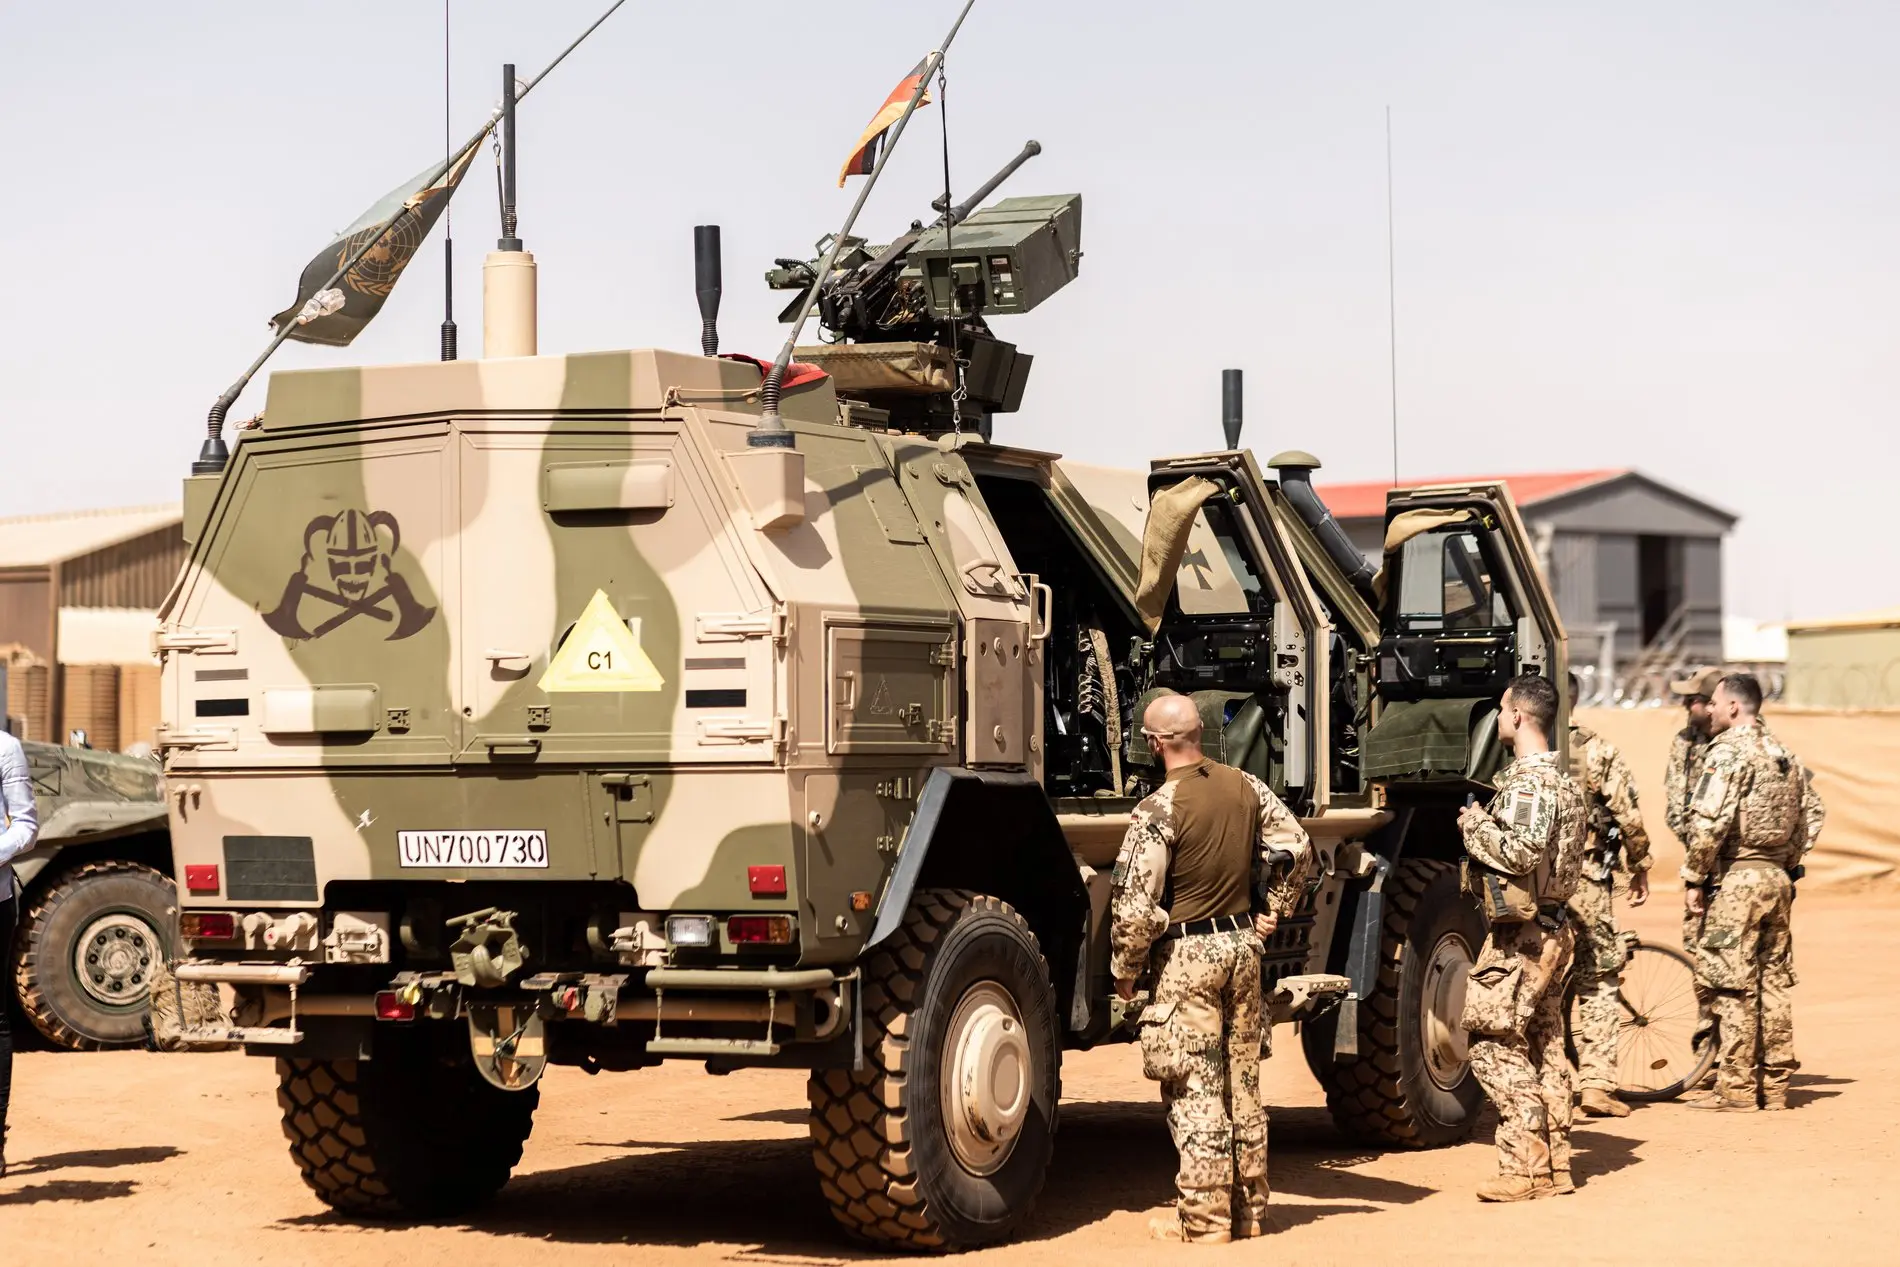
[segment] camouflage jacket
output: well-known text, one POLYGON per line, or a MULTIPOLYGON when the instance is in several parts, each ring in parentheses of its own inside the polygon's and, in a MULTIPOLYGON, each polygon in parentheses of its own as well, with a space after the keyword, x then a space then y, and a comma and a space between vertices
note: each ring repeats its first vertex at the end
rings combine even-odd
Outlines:
MULTIPOLYGON (((1152 946, 1171 921, 1162 903, 1175 843, 1171 807, 1176 783, 1168 782, 1135 806, 1115 867, 1111 904, 1111 973, 1116 980, 1133 980, 1145 972, 1152 946)), ((1256 907, 1279 916, 1290 915, 1298 905, 1313 858, 1310 839, 1296 817, 1264 782, 1242 772, 1259 799, 1259 848, 1255 855, 1253 881, 1256 907), (1270 874, 1267 862, 1270 849, 1290 852, 1295 860, 1285 873, 1270 874)))
POLYGON ((1708 737, 1691 725, 1683 727, 1673 739, 1665 773, 1665 822, 1671 832, 1686 846, 1690 835, 1689 801, 1701 772, 1702 762, 1710 741, 1708 737))
POLYGON ((1776 737, 1757 721, 1727 729, 1710 742, 1690 805, 1690 833, 1681 874, 1686 884, 1697 885, 1720 881, 1730 867, 1739 861, 1757 861, 1790 868, 1811 848, 1825 817, 1825 809, 1814 790, 1809 772, 1776 737))
POLYGON ((1630 769, 1616 746, 1585 726, 1572 724, 1569 729, 1571 776, 1584 792, 1586 807, 1586 841, 1583 873, 1595 882, 1610 879, 1610 872, 1602 860, 1600 832, 1605 817, 1621 831, 1623 863, 1632 874, 1647 870, 1651 864, 1650 845, 1639 807, 1635 783, 1630 769))
POLYGON ((1526 876, 1543 870, 1545 878, 1537 885, 1540 902, 1565 902, 1575 893, 1582 870, 1587 815, 1582 790, 1560 767, 1556 753, 1543 753, 1517 758, 1499 774, 1496 794, 1488 806, 1488 819, 1464 831, 1464 847, 1478 862, 1509 875, 1526 876))

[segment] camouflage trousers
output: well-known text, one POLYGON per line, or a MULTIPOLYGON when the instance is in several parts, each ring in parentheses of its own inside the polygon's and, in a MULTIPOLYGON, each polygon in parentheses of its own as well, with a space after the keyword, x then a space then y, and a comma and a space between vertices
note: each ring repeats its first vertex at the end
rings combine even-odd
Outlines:
POLYGON ((1183 937, 1161 943, 1156 950, 1153 1001, 1140 1017, 1140 1038, 1145 1074, 1160 1083, 1170 1131, 1178 1153, 1178 1210, 1183 1232, 1191 1238, 1216 1232, 1252 1232, 1265 1220, 1269 1192, 1267 1177, 1267 1118, 1259 1097, 1259 1066, 1269 1042, 1263 1022, 1260 967, 1261 943, 1250 930, 1183 937))
POLYGON ((1621 1014, 1617 998, 1627 954, 1615 924, 1613 910, 1614 882, 1611 877, 1599 882, 1584 876, 1569 904, 1576 936, 1574 977, 1576 984, 1577 1019, 1571 1031, 1577 1053, 1578 1089, 1613 1093, 1617 1086, 1617 1037, 1621 1014))
MULTIPOLYGON (((1698 1020, 1693 1036, 1694 1046, 1699 1049, 1704 1042, 1712 1041, 1715 1025, 1713 992, 1705 980, 1699 963, 1700 951, 1706 916, 1688 910, 1685 905, 1683 924, 1683 948, 1695 965, 1693 985, 1698 1011, 1698 1020)), ((1709 1085, 1706 1079, 1700 1085, 1709 1085)))
POLYGON ((1571 1169, 1569 1136, 1573 1110, 1571 1068, 1564 1048, 1563 988, 1576 943, 1569 921, 1555 932, 1532 922, 1494 925, 1481 951, 1467 993, 1464 1024, 1471 1033, 1469 1056, 1473 1072, 1500 1115, 1496 1136, 1500 1174, 1538 1180, 1571 1169))
POLYGON ((1790 918, 1792 883, 1784 870, 1768 864, 1740 863, 1728 870, 1709 905, 1698 952, 1698 975, 1711 990, 1721 1048, 1717 1087, 1725 1101, 1783 1103, 1795 1064, 1791 994, 1792 985, 1790 918))

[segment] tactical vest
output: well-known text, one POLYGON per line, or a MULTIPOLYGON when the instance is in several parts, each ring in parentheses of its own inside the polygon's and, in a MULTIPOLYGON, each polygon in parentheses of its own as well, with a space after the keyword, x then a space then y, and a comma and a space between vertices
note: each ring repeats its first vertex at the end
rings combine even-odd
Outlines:
POLYGON ((1461 885, 1465 893, 1475 898, 1488 923, 1523 923, 1539 916, 1540 909, 1557 903, 1552 895, 1557 858, 1555 850, 1547 848, 1540 862, 1526 875, 1513 875, 1495 869, 1467 854, 1461 865, 1461 885))
POLYGON ((1759 746, 1740 775, 1743 780, 1735 826, 1718 851, 1718 873, 1741 861, 1763 861, 1788 869, 1799 860, 1798 830, 1802 824, 1800 772, 1797 760, 1778 740, 1764 732, 1756 738, 1759 746))

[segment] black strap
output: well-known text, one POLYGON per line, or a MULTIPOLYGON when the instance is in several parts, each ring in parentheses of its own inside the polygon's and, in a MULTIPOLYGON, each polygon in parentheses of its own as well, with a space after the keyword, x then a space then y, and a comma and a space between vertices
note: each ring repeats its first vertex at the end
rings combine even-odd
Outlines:
POLYGON ((1206 935, 1243 930, 1251 927, 1253 918, 1252 914, 1237 914, 1171 924, 1158 940, 1171 940, 1186 936, 1206 935))

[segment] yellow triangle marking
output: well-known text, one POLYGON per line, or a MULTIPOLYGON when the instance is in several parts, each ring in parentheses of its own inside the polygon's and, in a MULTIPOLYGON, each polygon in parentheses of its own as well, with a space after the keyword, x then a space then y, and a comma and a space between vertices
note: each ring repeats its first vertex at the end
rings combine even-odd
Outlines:
POLYGON ((556 652, 537 685, 543 692, 656 692, 662 690, 666 682, 627 623, 621 619, 603 590, 597 590, 567 638, 556 652))

